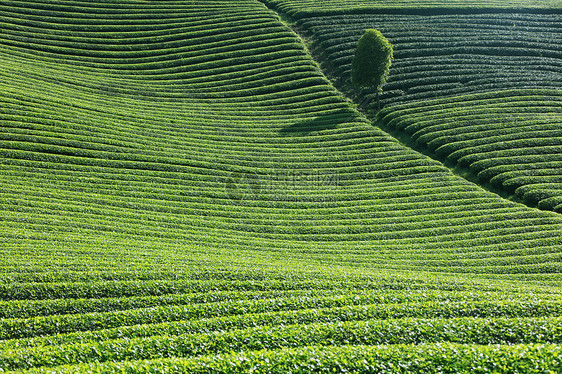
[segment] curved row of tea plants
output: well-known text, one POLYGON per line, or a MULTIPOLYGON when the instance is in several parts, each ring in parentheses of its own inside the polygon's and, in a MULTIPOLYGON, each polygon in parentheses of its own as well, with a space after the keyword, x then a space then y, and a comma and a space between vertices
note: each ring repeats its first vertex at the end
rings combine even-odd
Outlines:
MULTIPOLYGON (((207 356, 183 359, 179 358, 102 363, 63 366, 52 372, 57 373, 148 373, 156 371, 160 373, 174 373, 178 372, 201 373, 217 372, 226 373, 252 372, 257 373, 299 373, 324 371, 329 372, 378 373, 384 374, 407 373, 433 373, 437 372, 452 373, 472 371, 509 373, 524 370, 528 372, 556 372, 560 370, 560 364, 551 358, 560 354, 560 346, 551 344, 495 346, 483 346, 463 344, 441 344, 411 345, 347 346, 339 347, 311 346, 303 348, 288 348, 207 356)), ((31 370, 30 373, 40 373, 44 370, 31 370)))
POLYGON ((559 283, 562 219, 555 213, 538 211, 505 200, 452 175, 445 167, 407 148, 369 123, 323 76, 296 35, 258 1, 84 1, 50 0, 46 1, 8 1, 0 3, 0 184, 0 371, 75 372, 196 371, 264 372, 354 369, 416 370, 415 365, 454 373, 472 362, 493 371, 497 365, 522 371, 528 363, 557 371, 562 307, 559 288, 533 286, 517 279, 559 283), (454 351, 462 353, 463 363, 451 359, 454 351))
POLYGON ((324 15, 349 14, 392 13, 424 13, 430 15, 441 13, 468 13, 493 12, 508 12, 514 8, 538 11, 560 11, 561 7, 560 3, 554 0, 542 0, 538 1, 522 0, 511 0, 507 1, 493 0, 470 0, 466 1, 458 0, 357 0, 325 0, 320 2, 313 0, 260 0, 270 7, 295 19, 324 15))

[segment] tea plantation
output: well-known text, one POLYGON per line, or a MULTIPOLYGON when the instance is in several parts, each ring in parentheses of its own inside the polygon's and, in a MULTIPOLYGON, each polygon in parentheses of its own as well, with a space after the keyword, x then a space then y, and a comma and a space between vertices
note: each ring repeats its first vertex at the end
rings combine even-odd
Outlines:
MULTIPOLYGON (((281 17, 302 14, 297 25, 328 53, 339 48, 343 62, 330 62, 331 76, 344 75, 354 36, 364 27, 353 20, 347 30, 342 23, 358 11, 361 2, 335 3, 334 17, 327 2, 322 14, 307 14, 316 2, 265 4, 255 0, 136 1, 5 0, 0 5, 0 373, 299 373, 324 372, 401 373, 553 373, 562 372, 562 220, 558 203, 560 108, 560 40, 550 38, 540 49, 550 54, 511 60, 514 71, 498 84, 474 89, 422 82, 405 91, 405 79, 414 59, 428 71, 437 66, 410 41, 412 57, 404 57, 404 48, 386 28, 397 52, 378 124, 366 116, 327 79, 301 39, 281 17), (418 141, 514 190, 521 201, 508 200, 452 172, 447 166, 406 146, 377 126, 408 132, 418 127, 418 141), (496 143, 506 144, 493 159, 478 156, 496 143), (544 74, 522 86, 511 81, 541 70, 544 74), (341 40, 327 31, 332 26, 343 34, 341 40), (548 211, 529 207, 535 202, 548 211), (439 88, 451 94, 436 94, 439 88)), ((551 2, 519 2, 507 5, 528 9, 515 30, 537 21, 554 36, 559 18, 551 2)), ((442 74, 473 76, 475 67, 455 73, 457 59, 441 69, 442 74)), ((469 12, 462 6, 457 16, 462 29, 469 12)), ((413 14, 385 16, 385 20, 400 22, 413 14)), ((372 18, 379 9, 364 9, 372 18)), ((486 66, 501 75, 502 68, 486 66)))
MULTIPOLYGON (((386 34, 395 47, 395 60, 382 102, 384 110, 378 114, 381 126, 414 147, 427 152, 462 173, 469 173, 474 180, 528 205, 562 213, 561 147, 562 143, 562 14, 558 8, 543 12, 497 13, 471 11, 466 14, 377 14, 305 17, 299 20, 299 27, 312 35, 314 42, 313 47, 338 81, 340 87, 347 87, 356 43, 364 30, 374 25, 386 34)), ((353 93, 368 106, 374 90, 353 93)))

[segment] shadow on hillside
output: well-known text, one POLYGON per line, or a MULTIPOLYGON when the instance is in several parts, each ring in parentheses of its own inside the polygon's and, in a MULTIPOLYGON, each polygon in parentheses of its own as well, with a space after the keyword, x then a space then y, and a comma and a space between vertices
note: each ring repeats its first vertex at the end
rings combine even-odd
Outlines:
POLYGON ((344 113, 346 114, 331 115, 316 117, 310 120, 295 123, 289 126, 283 128, 278 132, 282 135, 287 136, 294 135, 298 136, 307 135, 313 132, 319 132, 325 130, 331 130, 337 128, 340 124, 352 121, 354 117, 351 113, 344 113))

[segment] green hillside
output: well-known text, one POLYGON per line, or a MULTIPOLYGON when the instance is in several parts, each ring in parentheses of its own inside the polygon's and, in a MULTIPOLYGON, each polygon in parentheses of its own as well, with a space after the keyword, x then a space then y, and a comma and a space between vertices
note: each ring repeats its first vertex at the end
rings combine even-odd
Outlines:
MULTIPOLYGON (((543 209, 562 212, 561 148, 562 144, 562 27, 562 18, 557 9, 543 13, 504 13, 409 15, 376 14, 308 17, 299 21, 299 27, 311 34, 314 49, 337 80, 338 87, 348 87, 352 59, 357 41, 366 28, 379 27, 395 46, 395 58, 390 78, 381 101, 384 110, 379 115, 382 126, 410 144, 459 169, 459 173, 469 173, 473 179, 523 203, 543 209)), ((372 106, 373 90, 353 93, 359 102, 372 106)))
MULTIPOLYGON (((335 372, 475 372, 560 372, 562 216, 501 198, 452 173, 448 167, 411 149, 377 127, 328 81, 297 35, 274 12, 258 1, 5 1, 0 4, 0 178, 1 182, 0 257, 0 372, 335 372)), ((385 118, 406 116, 413 101, 393 101, 389 95, 385 118)), ((543 88, 541 98, 556 97, 556 88, 543 88)), ((474 99, 486 100, 489 92, 479 92, 474 99)))

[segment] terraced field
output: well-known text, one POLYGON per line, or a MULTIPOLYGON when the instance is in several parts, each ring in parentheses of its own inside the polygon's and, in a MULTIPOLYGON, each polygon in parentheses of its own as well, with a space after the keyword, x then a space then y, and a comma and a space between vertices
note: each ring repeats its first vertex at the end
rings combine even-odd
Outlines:
MULTIPOLYGON (((411 144, 458 168, 460 173, 470 173, 472 178, 524 203, 544 209, 562 212, 562 194, 560 154, 562 142, 562 89, 562 17, 557 10, 549 10, 544 13, 489 13, 476 14, 400 15, 379 14, 306 17, 299 20, 299 26, 310 34, 314 41, 313 47, 336 79, 339 87, 345 87, 348 83, 356 41, 366 28, 378 27, 395 46, 395 63, 381 103, 385 108, 379 115, 382 126, 411 144)), ((368 103, 374 92, 354 92, 360 102, 368 103)))
MULTIPOLYGON (((50 1, 5 1, 0 4, 0 183, 0 372, 345 372, 560 372, 560 270, 562 219, 558 213, 537 210, 499 197, 451 173, 445 166, 404 146, 374 125, 331 85, 293 31, 272 11, 258 1, 50 1)), ((410 102, 394 102, 406 113, 410 102)))
POLYGON ((555 0, 476 0, 351 0, 324 0, 320 1, 310 0, 263 0, 264 3, 278 11, 295 19, 321 15, 348 14, 365 14, 374 13, 378 14, 399 13, 423 13, 430 15, 442 12, 451 12, 455 14, 464 13, 497 12, 502 12, 517 9, 537 12, 538 11, 559 12, 560 6, 559 2, 555 0))

